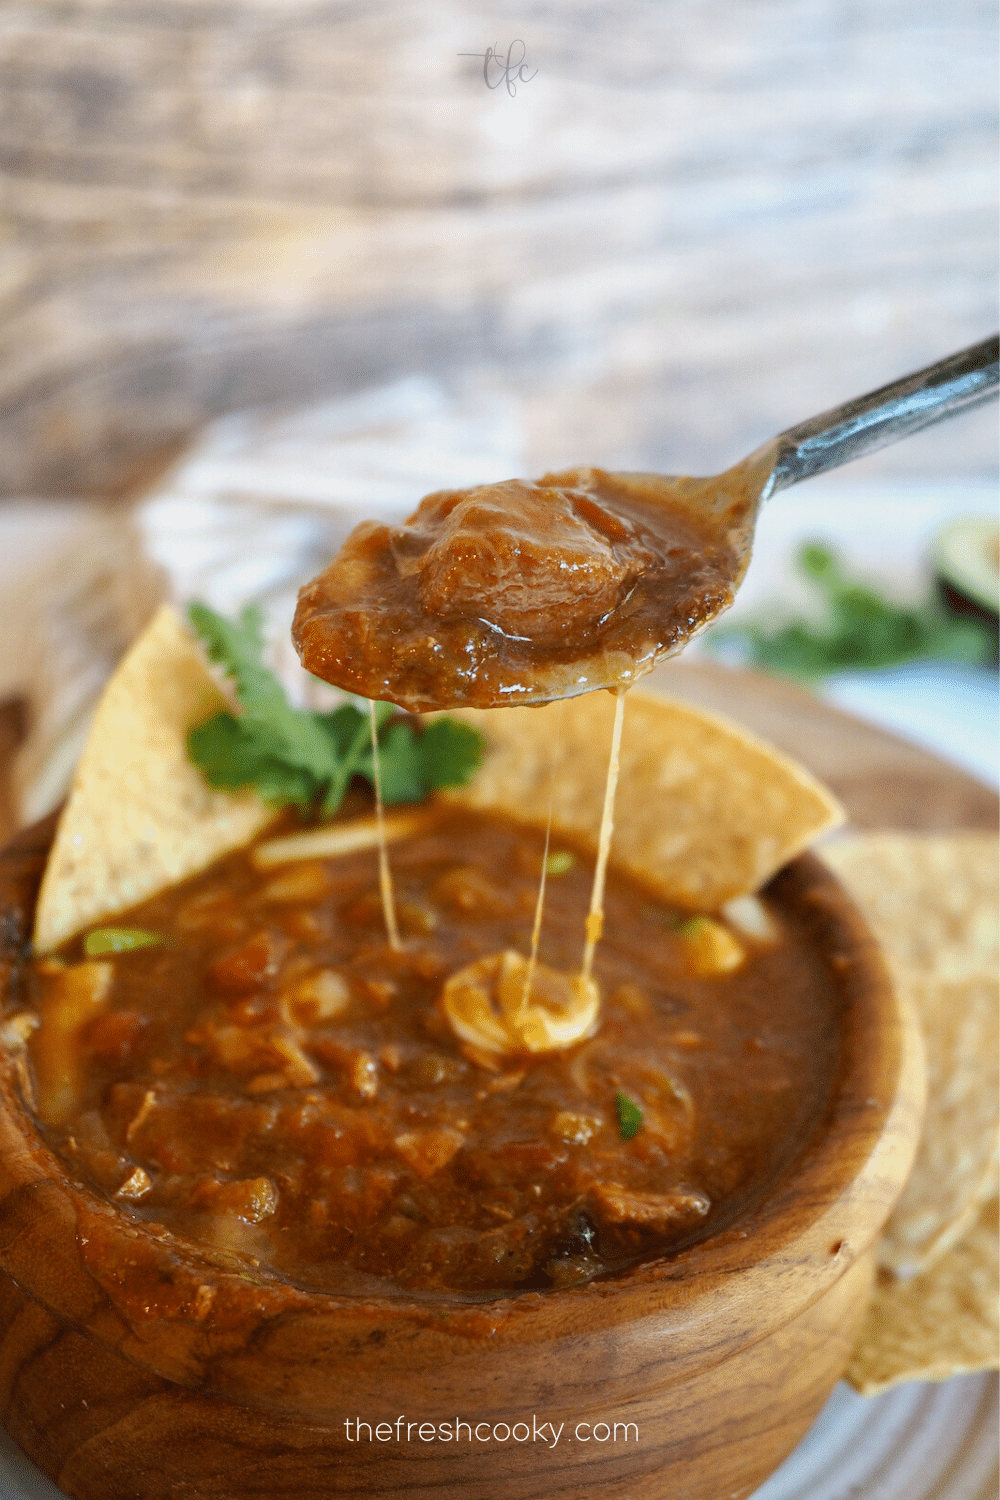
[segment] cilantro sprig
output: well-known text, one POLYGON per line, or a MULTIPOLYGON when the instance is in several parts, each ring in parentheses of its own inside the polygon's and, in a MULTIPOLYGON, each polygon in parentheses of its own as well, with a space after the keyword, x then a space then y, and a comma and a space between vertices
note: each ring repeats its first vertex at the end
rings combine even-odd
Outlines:
POLYGON ((925 658, 976 665, 988 661, 992 645, 986 629, 974 622, 955 620, 934 600, 909 609, 892 603, 863 582, 846 574, 835 553, 825 546, 814 542, 803 547, 797 559, 799 569, 814 586, 822 606, 821 623, 796 620, 775 629, 758 622, 717 628, 709 637, 718 644, 739 639, 749 648, 750 665, 809 682, 841 670, 875 670, 925 658))
MULTIPOLYGON (((317 810, 326 817, 336 812, 354 775, 374 782, 369 714, 350 703, 325 714, 296 708, 289 703, 279 680, 264 662, 263 617, 257 606, 247 606, 236 621, 228 620, 203 604, 193 602, 187 613, 211 660, 223 668, 233 684, 241 711, 238 717, 224 710, 188 733, 188 753, 211 787, 228 790, 253 787, 265 802, 317 810)), ((420 733, 389 703, 375 703, 381 787, 385 803, 421 800, 433 788, 463 784, 481 763, 484 740, 473 728, 449 718, 436 719, 420 733)))

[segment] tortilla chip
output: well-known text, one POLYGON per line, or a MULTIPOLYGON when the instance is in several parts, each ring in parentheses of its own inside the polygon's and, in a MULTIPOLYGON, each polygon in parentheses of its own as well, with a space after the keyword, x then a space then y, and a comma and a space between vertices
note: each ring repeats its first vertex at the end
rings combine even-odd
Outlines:
POLYGON ((998 1346, 998 1201, 994 1199, 982 1209, 973 1229, 929 1270, 907 1281, 882 1272, 845 1377, 862 1395, 874 1395, 906 1380, 935 1381, 997 1367, 1000 1350, 998 1346))
POLYGON ((275 816, 252 794, 233 795, 210 790, 186 753, 186 731, 228 706, 192 635, 169 606, 161 609, 121 663, 102 695, 57 831, 40 892, 34 938, 36 952, 47 952, 95 921, 128 908, 161 889, 201 869, 229 850, 246 842, 275 816))
MULTIPOLYGON (((844 820, 842 810, 825 788, 792 760, 726 720, 656 694, 632 690, 626 704, 612 859, 617 866, 655 885, 665 900, 695 911, 714 911, 732 897, 757 890, 772 874, 819 835, 844 820)), ((460 712, 486 737, 487 753, 483 766, 469 786, 443 795, 470 807, 499 810, 526 821, 545 822, 552 787, 554 825, 564 833, 596 844, 605 784, 615 704, 613 695, 601 692, 546 706, 460 712)))
POLYGON ((1000 995, 998 991, 998 842, 995 836, 970 834, 938 836, 877 834, 858 835, 830 844, 822 852, 860 904, 885 951, 897 984, 913 999, 922 1022, 928 1063, 928 1105, 917 1158, 907 1185, 886 1226, 879 1254, 880 1264, 904 1276, 927 1269, 962 1237, 979 1216, 980 1206, 996 1192, 1000 1133, 1000 995))
POLYGON ((842 837, 823 847, 823 857, 849 888, 865 912, 876 936, 893 961, 916 973, 950 982, 996 973, 1000 951, 1000 921, 998 917, 998 840, 994 834, 962 833, 932 835, 891 832, 874 832, 842 837))
POLYGON ((998 988, 995 976, 950 983, 910 976, 900 980, 915 1003, 922 1022, 928 1065, 928 1105, 918 1153, 911 1175, 885 1229, 879 1253, 879 1263, 903 1276, 931 1266, 977 1219, 981 1205, 996 1192, 1000 1147, 998 1047, 1000 1043, 998 988))

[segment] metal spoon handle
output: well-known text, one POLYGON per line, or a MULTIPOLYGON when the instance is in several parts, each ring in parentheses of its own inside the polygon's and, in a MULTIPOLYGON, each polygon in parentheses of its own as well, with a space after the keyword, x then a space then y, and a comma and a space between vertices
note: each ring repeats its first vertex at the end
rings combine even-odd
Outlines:
POLYGON ((1000 337, 995 336, 921 370, 788 429, 778 436, 779 453, 767 490, 768 494, 890 444, 910 433, 991 398, 1000 383, 1000 337))

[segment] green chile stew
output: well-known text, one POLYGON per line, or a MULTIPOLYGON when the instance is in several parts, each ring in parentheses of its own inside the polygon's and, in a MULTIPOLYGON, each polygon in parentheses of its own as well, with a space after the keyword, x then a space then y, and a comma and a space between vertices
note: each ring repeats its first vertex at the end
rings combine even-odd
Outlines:
MULTIPOLYGON (((163 938, 117 952, 102 935, 89 959, 79 937, 52 959, 16 964, 5 1027, 22 1028, 29 1062, 24 1074, 47 1141, 73 1177, 155 1232, 181 1236, 302 1288, 366 1295, 442 1295, 461 1301, 576 1284, 654 1258, 723 1228, 760 1197, 807 1144, 825 1115, 840 1070, 837 981, 794 910, 772 908, 777 940, 757 944, 738 934, 746 959, 728 973, 699 963, 699 922, 679 916, 632 879, 611 872, 595 972, 604 1000, 596 1034, 563 1052, 490 1059, 458 1041, 439 1006, 443 980, 478 956, 527 945, 543 852, 540 831, 442 805, 424 831, 392 846, 403 952, 386 944, 372 852, 258 870, 245 849, 138 906, 115 924, 163 938)), ((577 966, 593 859, 560 840, 551 861, 541 959, 566 972, 577 966)))

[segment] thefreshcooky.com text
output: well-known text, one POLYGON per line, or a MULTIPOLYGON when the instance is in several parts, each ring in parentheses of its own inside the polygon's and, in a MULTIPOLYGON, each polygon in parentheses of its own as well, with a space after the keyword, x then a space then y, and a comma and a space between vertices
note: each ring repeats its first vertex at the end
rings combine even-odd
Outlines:
POLYGON ((395 1422, 377 1422, 373 1424, 359 1418, 345 1419, 344 1424, 348 1442, 465 1442, 530 1443, 552 1448, 565 1441, 598 1442, 639 1442, 638 1425, 633 1422, 580 1422, 573 1424, 539 1421, 534 1414, 531 1423, 523 1420, 512 1424, 469 1421, 455 1417, 454 1421, 437 1423, 412 1421, 401 1415, 395 1422))

